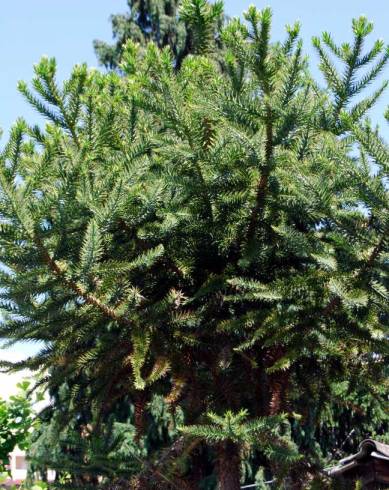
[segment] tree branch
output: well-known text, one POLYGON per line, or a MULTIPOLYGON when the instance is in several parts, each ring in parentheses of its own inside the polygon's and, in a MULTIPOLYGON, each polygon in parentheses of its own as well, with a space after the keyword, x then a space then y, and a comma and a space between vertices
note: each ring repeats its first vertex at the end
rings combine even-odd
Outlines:
POLYGON ((115 321, 120 324, 130 328, 134 325, 126 318, 117 314, 114 309, 106 305, 93 295, 87 293, 83 287, 72 280, 67 278, 57 262, 52 258, 39 237, 34 236, 34 242, 40 251, 44 261, 51 271, 65 283, 67 287, 79 296, 83 298, 86 303, 95 307, 105 316, 110 319, 115 321))
POLYGON ((270 166, 273 155, 273 129, 272 110, 268 104, 266 112, 267 112, 266 133, 265 156, 265 165, 261 176, 257 184, 256 199, 255 205, 252 211, 246 237, 246 241, 249 241, 254 235, 257 223, 260 218, 262 218, 268 187, 268 183, 270 171, 270 166))
MULTIPOLYGON (((360 279, 364 273, 365 273, 373 266, 375 261, 379 255, 381 251, 385 241, 386 236, 386 232, 385 230, 379 241, 373 250, 364 266, 360 270, 357 277, 360 279)), ((330 315, 336 308, 340 306, 341 302, 341 298, 337 296, 332 298, 329 302, 324 308, 321 313, 322 316, 326 317, 330 315)))

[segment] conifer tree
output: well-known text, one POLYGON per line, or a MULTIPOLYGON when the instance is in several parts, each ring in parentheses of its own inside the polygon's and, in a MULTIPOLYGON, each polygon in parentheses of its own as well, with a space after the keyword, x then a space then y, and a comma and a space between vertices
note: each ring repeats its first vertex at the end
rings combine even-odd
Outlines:
POLYGON ((206 0, 187 1, 169 0, 128 0, 129 13, 112 15, 111 20, 115 44, 111 45, 99 40, 94 40, 94 46, 99 62, 108 69, 118 69, 127 40, 131 40, 144 46, 153 41, 159 48, 169 47, 173 54, 175 67, 179 67, 185 56, 191 53, 207 52, 216 54, 221 48, 220 30, 224 22, 223 5, 220 1, 210 3, 206 0))
MULTIPOLYGON (((19 120, 1 157, 0 188, 0 260, 8 267, 1 271, 3 307, 8 313, 0 332, 3 338, 45 342, 40 354, 9 368, 28 367, 45 375, 43 382, 53 391, 68 383, 75 414, 87 400, 97 409, 92 432, 124 401, 133 407, 134 441, 142 448, 150 423, 149 412, 155 396, 163 397, 180 432, 171 445, 147 454, 132 485, 144 488, 214 488, 236 490, 247 476, 242 470, 242 461, 267 468, 280 485, 289 477, 299 489, 303 478, 318 478, 317 435, 328 416, 325 409, 340 393, 339 383, 350 382, 343 393, 366 389, 384 378, 387 302, 387 145, 363 118, 380 93, 361 99, 361 91, 380 74, 387 61, 387 48, 380 43, 366 55, 361 48, 372 27, 364 18, 353 21, 354 47, 337 46, 327 34, 315 41, 328 87, 320 88, 310 76, 299 38, 299 25, 288 26, 284 42, 271 42, 271 10, 249 7, 244 21, 234 20, 223 31, 226 73, 221 73, 211 56, 186 56, 179 71, 174 69, 175 54, 150 43, 146 49, 127 41, 121 64, 122 77, 115 73, 102 74, 79 65, 62 87, 57 85, 55 60, 44 59, 36 66, 32 89, 22 82, 19 88, 29 102, 50 121, 44 130, 19 120), (322 41, 344 62, 344 74, 338 72, 323 48, 322 41), (358 78, 357 66, 373 67, 358 78)), ((185 3, 187 22, 195 22, 197 0, 185 3)), ((384 394, 377 393, 377 404, 382 407, 384 394)))

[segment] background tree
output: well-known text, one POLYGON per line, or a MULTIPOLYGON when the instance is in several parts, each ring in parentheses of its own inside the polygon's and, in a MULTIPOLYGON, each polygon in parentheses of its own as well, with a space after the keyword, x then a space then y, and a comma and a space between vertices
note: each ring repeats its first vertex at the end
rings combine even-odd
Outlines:
POLYGON ((220 33, 221 28, 224 22, 223 3, 219 1, 211 3, 205 0, 187 1, 181 2, 177 0, 128 0, 129 13, 125 14, 118 14, 111 17, 113 36, 116 42, 112 46, 102 41, 94 40, 94 46, 99 62, 108 69, 119 69, 121 58, 127 41, 131 40, 144 46, 153 41, 160 48, 169 47, 173 53, 174 63, 176 67, 180 66, 185 56, 191 53, 207 52, 217 56, 222 47, 220 33))

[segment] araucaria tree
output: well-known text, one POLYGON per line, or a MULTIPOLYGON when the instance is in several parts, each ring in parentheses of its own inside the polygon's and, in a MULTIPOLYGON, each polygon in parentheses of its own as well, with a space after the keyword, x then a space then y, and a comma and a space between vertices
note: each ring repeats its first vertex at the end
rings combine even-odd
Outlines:
MULTIPOLYGON (((353 43, 338 46, 328 33, 314 40, 327 86, 321 89, 311 77, 302 49, 298 24, 288 27, 284 42, 270 42, 271 10, 250 7, 243 22, 234 19, 222 32, 226 52, 222 74, 213 59, 201 54, 186 57, 177 71, 171 51, 149 44, 145 52, 132 42, 126 43, 121 64, 122 76, 91 71, 79 65, 61 89, 55 82, 55 61, 44 59, 36 67, 32 91, 23 83, 19 88, 26 98, 49 122, 44 131, 19 120, 1 157, 1 258, 2 303, 9 313, 0 331, 3 338, 44 342, 42 352, 17 366, 45 372, 43 381, 53 391, 67 383, 71 410, 84 410, 87 400, 93 412, 80 435, 85 441, 98 433, 118 406, 132 405, 137 468, 127 476, 134 488, 213 488, 237 490, 243 481, 251 483, 260 467, 281 486, 288 481, 295 488, 305 488, 321 479, 321 437, 328 438, 328 407, 352 399, 353 392, 364 393, 382 383, 386 352, 388 200, 386 186, 389 152, 385 143, 364 118, 386 85, 364 98, 361 92, 383 71, 389 51, 379 40, 366 52, 363 44, 373 27, 364 17, 353 21, 353 43), (177 425, 164 446, 153 452, 147 433, 153 420, 148 410, 162 397, 177 425)), ((184 16, 194 15, 201 0, 184 1, 184 16)), ((385 390, 375 390, 375 404, 383 407, 385 390)), ((104 477, 105 466, 93 468, 104 477)), ((91 478, 82 485, 98 484, 91 478)))

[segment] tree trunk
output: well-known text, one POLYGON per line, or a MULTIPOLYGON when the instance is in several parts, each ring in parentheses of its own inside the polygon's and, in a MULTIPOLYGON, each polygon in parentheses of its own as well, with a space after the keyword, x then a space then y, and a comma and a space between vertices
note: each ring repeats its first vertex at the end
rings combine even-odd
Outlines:
POLYGON ((218 490, 240 490, 240 456, 239 447, 233 443, 228 441, 219 444, 217 450, 217 462, 218 484, 218 490))
MULTIPOLYGON (((132 477, 129 483, 129 486, 123 486, 123 490, 125 489, 132 490, 150 490, 154 489, 159 488, 156 484, 155 482, 150 481, 150 479, 145 475, 139 475, 141 476, 136 476, 132 477)), ((117 487, 120 488, 122 487, 117 487)))
POLYGON ((138 444, 140 440, 145 433, 146 429, 145 411, 146 407, 148 401, 146 393, 142 391, 138 391, 135 396, 134 403, 134 423, 136 431, 135 438, 135 442, 138 444))
POLYGON ((188 480, 188 488, 191 488, 193 490, 199 490, 201 483, 207 474, 207 457, 206 448, 204 443, 200 443, 195 446, 193 450, 187 452, 191 455, 190 462, 190 474, 188 480))

